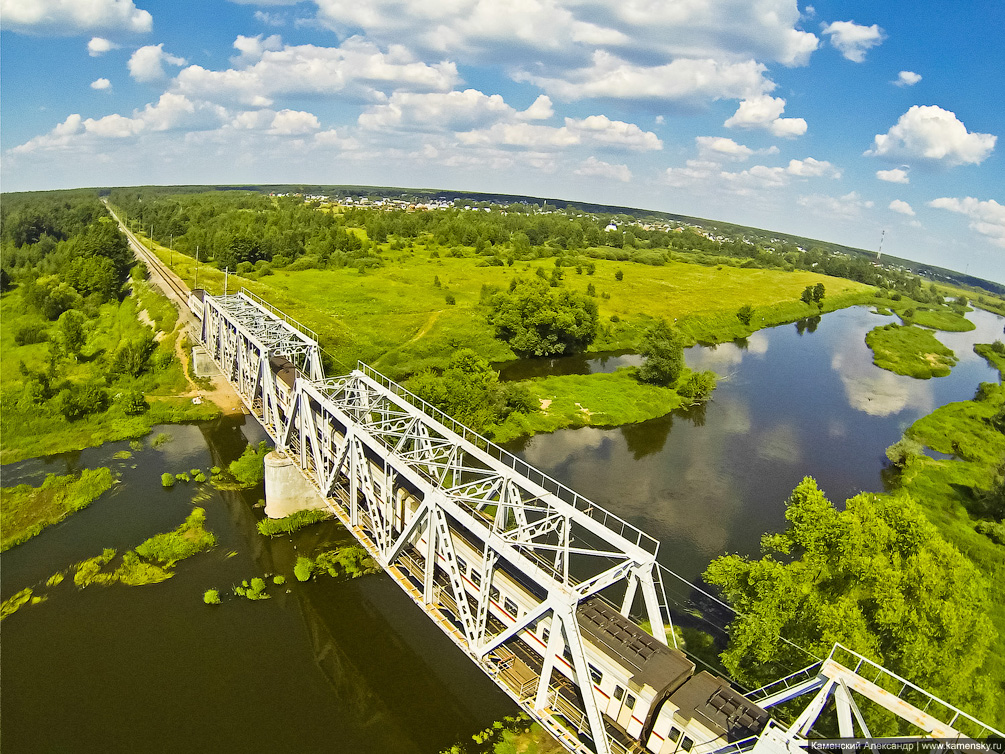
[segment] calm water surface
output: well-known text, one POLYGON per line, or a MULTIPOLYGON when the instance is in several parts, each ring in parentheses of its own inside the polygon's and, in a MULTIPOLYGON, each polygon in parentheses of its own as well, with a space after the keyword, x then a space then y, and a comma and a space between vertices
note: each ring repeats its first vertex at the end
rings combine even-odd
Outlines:
MULTIPOLYGON (((937 333, 937 337, 956 352, 959 362, 950 376, 923 381, 897 375, 875 367, 863 338, 871 328, 892 320, 861 306, 828 314, 819 319, 762 330, 741 342, 687 349, 686 358, 691 369, 712 369, 721 377, 712 401, 703 408, 677 412, 647 422, 610 429, 581 428, 540 435, 509 446, 524 459, 661 540, 661 562, 689 580, 700 574, 711 559, 727 551, 757 556, 761 534, 784 527, 784 501, 804 475, 813 475, 832 500, 840 502, 860 491, 881 491, 886 447, 898 440, 906 427, 942 404, 972 398, 980 381, 998 381, 998 373, 972 351, 973 344, 1002 339, 1002 318, 983 311, 967 313, 978 329, 965 333, 937 333)), ((558 374, 611 370, 611 365, 638 364, 638 357, 620 354, 597 364, 583 357, 555 362, 558 374)), ((503 374, 524 378, 518 363, 503 374)), ((547 362, 538 362, 532 367, 540 371, 547 362)))
POLYGON ((332 523, 293 536, 267 540, 255 528, 261 491, 221 493, 204 484, 207 526, 220 540, 215 548, 180 563, 172 580, 142 587, 94 585, 79 591, 69 579, 49 590, 43 584, 50 575, 112 546, 123 553, 151 535, 176 528, 193 507, 194 487, 181 482, 167 491, 160 486, 160 474, 224 464, 238 456, 248 440, 265 439, 257 423, 231 419, 213 425, 157 427, 174 438, 157 449, 148 446, 128 459, 113 459, 114 452, 129 449, 127 442, 3 467, 3 484, 40 483, 46 474, 110 465, 123 482, 86 509, 0 557, 2 598, 30 585, 49 598, 2 621, 2 725, 0 748, 5 752, 438 752, 515 710, 509 700, 463 656, 389 579, 381 574, 344 582, 325 578, 301 585, 291 573, 298 553, 352 538, 332 523), (210 587, 227 593, 235 583, 272 572, 286 575, 287 585, 269 588, 272 599, 254 602, 232 597, 216 608, 203 604, 202 595, 210 587))

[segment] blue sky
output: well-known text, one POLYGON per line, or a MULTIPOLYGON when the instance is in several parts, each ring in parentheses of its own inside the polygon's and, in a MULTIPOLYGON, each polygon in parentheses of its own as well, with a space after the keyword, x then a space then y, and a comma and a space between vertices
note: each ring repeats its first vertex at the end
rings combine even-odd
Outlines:
POLYGON ((1000 1, 883 3, 772 0, 245 0, 0 0, 0 168, 4 192, 100 185, 255 183, 373 184, 516 193, 649 208, 747 224, 875 249, 885 229, 884 251, 1005 282, 1005 172, 1000 137, 1005 129, 1005 10, 1000 1))

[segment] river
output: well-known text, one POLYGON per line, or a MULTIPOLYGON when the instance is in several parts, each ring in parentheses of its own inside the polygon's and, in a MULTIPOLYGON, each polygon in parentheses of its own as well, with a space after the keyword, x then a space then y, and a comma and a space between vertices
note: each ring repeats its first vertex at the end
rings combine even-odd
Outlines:
MULTIPOLYGON (((659 560, 687 580, 695 579, 715 556, 729 552, 757 556, 761 534, 784 528, 784 502, 803 476, 813 476, 833 502, 840 503, 860 491, 882 491, 886 447, 897 441, 912 422, 949 402, 972 399, 980 381, 998 381, 998 372, 973 352, 973 345, 1002 339, 1002 318, 981 310, 967 313, 977 329, 961 333, 937 332, 937 337, 954 351, 959 361, 948 377, 919 380, 894 374, 874 366, 864 339, 869 330, 892 319, 857 306, 801 322, 758 331, 743 341, 686 349, 686 360, 691 369, 713 369, 721 379, 708 405, 625 427, 568 429, 511 443, 507 449, 662 541, 659 560)), ((610 354, 503 366, 503 378, 604 371, 640 363, 638 355, 610 354)))
POLYGON ((142 587, 93 585, 78 591, 70 576, 60 585, 46 590, 46 578, 110 546, 124 552, 154 534, 178 527, 192 508, 196 490, 182 482, 164 490, 160 474, 225 464, 237 457, 247 443, 266 438, 257 422, 232 417, 211 424, 157 427, 130 459, 116 459, 114 454, 131 449, 126 442, 4 466, 4 484, 41 483, 45 475, 110 465, 122 482, 89 507, 1 556, 3 599, 24 587, 40 585, 48 600, 5 619, 0 633, 3 724, 0 745, 4 752, 169 752, 197 750, 220 752, 439 752, 516 710, 511 703, 386 576, 336 580, 324 576, 302 585, 292 575, 297 554, 327 544, 346 543, 352 537, 334 523, 314 526, 291 537, 263 538, 254 526, 261 513, 255 506, 264 491, 222 492, 202 484, 199 505, 207 510, 206 527, 218 537, 217 547, 180 563, 173 579, 142 587), (271 573, 285 574, 287 584, 269 587, 272 599, 254 602, 226 595, 234 584, 271 573), (202 593, 213 587, 225 597, 222 606, 205 606, 202 593), (173 438, 155 449, 149 440, 163 431, 173 438))
MULTIPOLYGON (((46 603, 26 606, 2 623, 2 750, 12 752, 45 751, 100 752, 161 750, 438 753, 515 709, 386 576, 298 583, 291 574, 297 554, 348 541, 336 524, 321 524, 288 538, 265 539, 255 529, 262 489, 227 493, 202 485, 198 499, 219 545, 178 565, 174 578, 157 585, 74 588, 71 578, 48 590, 46 603), (221 606, 205 606, 202 592, 273 573, 286 575, 286 585, 269 587, 272 599, 256 602, 227 596, 221 606)), ((818 321, 760 331, 741 343, 688 349, 689 366, 713 369, 723 377, 708 406, 617 429, 582 428, 541 435, 512 446, 522 457, 662 540, 661 560, 689 581, 721 552, 756 554, 760 534, 783 526, 784 499, 804 474, 814 475, 834 500, 882 486, 883 452, 914 419, 949 401, 971 398, 979 382, 998 377, 972 350, 972 344, 1001 338, 1002 319, 983 312, 970 313, 976 332, 938 335, 961 359, 949 377, 920 382, 873 368, 863 334, 884 319, 858 307, 829 314, 818 321)), ((126 442, 3 466, 3 484, 40 483, 45 475, 110 465, 122 481, 93 505, 0 556, 3 599, 111 546, 123 551, 181 523, 194 504, 194 484, 162 488, 160 474, 226 464, 266 435, 255 422, 229 416, 211 424, 159 427, 130 458, 114 458, 131 447, 126 442), (150 440, 161 431, 173 438, 155 448, 150 440)), ((530 368, 557 371, 607 371, 639 360, 625 354, 531 363, 530 368)), ((507 370, 511 377, 528 368, 527 363, 507 370)))

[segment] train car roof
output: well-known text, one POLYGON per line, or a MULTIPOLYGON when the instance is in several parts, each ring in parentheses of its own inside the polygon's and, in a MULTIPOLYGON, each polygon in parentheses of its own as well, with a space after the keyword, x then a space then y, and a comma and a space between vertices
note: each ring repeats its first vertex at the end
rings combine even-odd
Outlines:
POLYGON ((280 355, 274 355, 269 358, 270 367, 277 377, 285 383, 291 388, 293 387, 296 379, 297 371, 293 363, 285 357, 280 355))
POLYGON ((726 680, 712 675, 705 670, 696 675, 670 696, 670 702, 679 708, 679 714, 685 719, 694 719, 720 736, 726 736, 728 741, 740 740, 760 733, 769 719, 768 713, 733 689, 726 680))
POLYGON ((599 597, 594 597, 580 605, 577 615, 581 630, 593 644, 605 650, 608 654, 634 673, 631 681, 640 688, 647 685, 660 691, 667 689, 673 690, 679 688, 694 672, 695 666, 684 654, 665 645, 623 616, 599 597))

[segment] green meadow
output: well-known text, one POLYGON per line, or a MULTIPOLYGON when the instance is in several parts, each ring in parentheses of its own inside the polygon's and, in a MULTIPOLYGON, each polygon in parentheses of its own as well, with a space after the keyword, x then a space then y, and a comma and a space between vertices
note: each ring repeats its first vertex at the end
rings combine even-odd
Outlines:
MULTIPOLYGON (((264 277, 230 275, 227 285, 231 293, 245 287, 317 332, 324 348, 333 356, 335 369, 351 369, 359 359, 398 379, 426 368, 444 367, 454 350, 469 347, 491 361, 511 360, 516 355, 492 334, 482 302, 483 293, 506 289, 512 279, 533 277, 539 267, 548 276, 555 267, 553 257, 505 266, 486 266, 481 256, 448 256, 448 248, 421 243, 403 251, 381 250, 383 265, 360 272, 353 268, 291 271, 281 268, 264 277)), ((821 308, 798 300, 804 288, 822 281, 827 289, 822 312, 866 302, 874 289, 863 284, 810 272, 752 269, 722 265, 708 266, 674 261, 661 266, 591 258, 596 270, 591 276, 583 267, 563 267, 563 286, 584 294, 592 284, 600 312, 600 331, 590 351, 636 348, 646 327, 659 318, 675 323, 692 342, 718 342, 748 335, 756 329, 820 314, 821 308), (735 312, 746 303, 755 308, 750 326, 741 323, 735 312)), ((224 273, 201 264, 198 285, 215 294, 224 292, 224 273)), ((190 287, 195 281, 195 260, 175 253, 174 269, 190 287)), ((158 247, 158 255, 167 262, 168 250, 158 247)))

